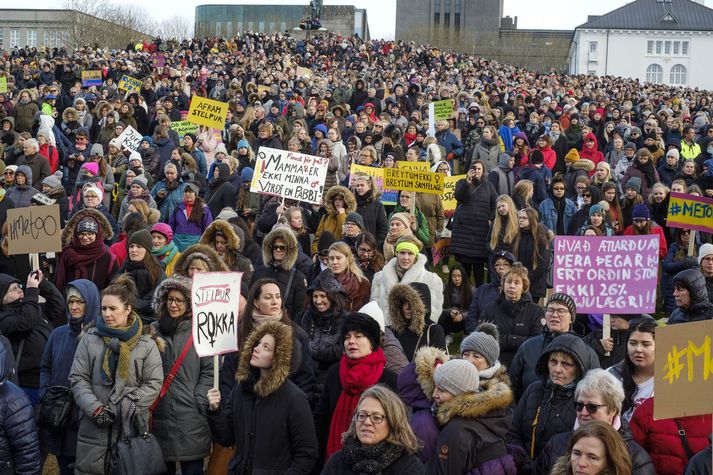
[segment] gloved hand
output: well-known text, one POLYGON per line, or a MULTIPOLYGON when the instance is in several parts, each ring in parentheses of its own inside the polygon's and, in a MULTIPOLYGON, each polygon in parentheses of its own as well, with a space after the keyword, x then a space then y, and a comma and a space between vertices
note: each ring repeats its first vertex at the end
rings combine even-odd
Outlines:
POLYGON ((96 409, 92 417, 92 418, 96 424, 100 427, 105 427, 114 423, 116 419, 116 415, 106 406, 102 406, 96 409))
POLYGON ((447 155, 447 160, 453 160, 453 159, 455 156, 456 155, 452 152, 448 154, 447 155))

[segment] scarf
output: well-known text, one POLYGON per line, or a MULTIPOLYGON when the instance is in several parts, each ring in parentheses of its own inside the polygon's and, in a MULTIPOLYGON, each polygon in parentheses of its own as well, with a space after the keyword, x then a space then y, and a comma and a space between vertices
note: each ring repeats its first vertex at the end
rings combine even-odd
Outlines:
POLYGON ((58 266, 56 278, 56 281, 67 282, 78 279, 87 279, 91 280, 90 271, 91 265, 96 264, 108 252, 104 243, 102 233, 101 224, 98 225, 98 232, 95 241, 85 246, 81 244, 75 231, 71 242, 62 250, 64 266, 58 266))
POLYGON ((256 312, 258 311, 253 311, 251 315, 253 322, 258 326, 264 323, 272 321, 282 321, 282 312, 276 316, 263 314, 256 312))
POLYGON ((178 249, 173 241, 167 243, 167 244, 160 248, 152 248, 151 253, 158 259, 159 259, 164 268, 169 264, 178 253, 178 249))
POLYGON ((649 159, 645 165, 641 163, 638 159, 635 159, 633 165, 636 169, 640 170, 642 174, 646 181, 646 188, 651 188, 656 183, 655 176, 655 169, 651 159, 649 159))
POLYGON ((480 142, 484 147, 489 148, 497 144, 498 143, 498 139, 499 138, 495 137, 491 139, 486 139, 482 136, 480 142))
POLYGON ((385 368, 386 361, 382 348, 377 348, 374 352, 367 356, 357 359, 350 359, 346 355, 342 355, 339 365, 339 373, 342 390, 333 413, 328 438, 325 459, 329 459, 333 454, 342 448, 342 434, 348 430, 360 397, 365 390, 378 382, 385 368))
POLYGON ((345 292, 347 297, 351 305, 351 299, 348 297, 356 295, 360 289, 360 280, 357 275, 352 272, 348 270, 336 276, 338 281, 341 285, 345 292))
POLYGON ((189 316, 184 316, 177 318, 173 318, 167 314, 160 316, 158 321, 159 329, 162 335, 173 336, 175 333, 179 324, 183 321, 192 318, 189 316))
POLYGON ((114 383, 114 394, 120 394, 127 381, 131 362, 131 351, 135 348, 142 333, 143 326, 140 318, 133 311, 129 316, 128 327, 109 327, 102 318, 98 318, 96 324, 97 334, 102 337, 105 347, 102 358, 101 374, 102 380, 105 384, 114 383))
POLYGON ((397 446, 385 441, 375 445, 366 446, 361 444, 356 437, 348 437, 344 442, 344 446, 342 451, 345 463, 353 472, 366 475, 378 475, 382 474, 397 460, 403 455, 403 448, 397 446))

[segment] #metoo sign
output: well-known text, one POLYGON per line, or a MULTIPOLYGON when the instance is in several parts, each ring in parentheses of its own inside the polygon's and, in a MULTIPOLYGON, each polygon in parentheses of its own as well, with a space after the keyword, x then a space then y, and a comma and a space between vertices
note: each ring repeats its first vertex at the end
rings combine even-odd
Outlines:
POLYGON ((242 273, 229 273, 218 272, 214 273, 197 273, 193 275, 192 298, 193 319, 192 328, 193 340, 196 352, 201 357, 224 354, 238 350, 238 314, 242 273))
POLYGON ((659 257, 659 244, 657 235, 602 237, 558 236, 554 239, 553 292, 561 292, 569 294, 575 301, 578 313, 636 314, 655 312, 659 257))

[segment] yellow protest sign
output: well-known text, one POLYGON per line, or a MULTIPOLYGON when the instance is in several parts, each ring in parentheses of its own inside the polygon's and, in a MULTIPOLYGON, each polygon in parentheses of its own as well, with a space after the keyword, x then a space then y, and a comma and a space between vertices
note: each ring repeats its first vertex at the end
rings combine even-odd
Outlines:
POLYGON ((82 87, 98 86, 102 86, 102 70, 83 70, 81 73, 81 77, 82 87))
POLYGON ((685 194, 673 192, 670 195, 667 222, 667 226, 670 227, 692 229, 708 233, 713 233, 713 199, 685 194))
POLYGON ((142 86, 143 82, 137 79, 127 75, 123 75, 119 81, 118 88, 125 91, 130 93, 139 92, 142 86))
POLYGON ((448 176, 444 178, 444 191, 442 197, 442 203, 444 211, 452 211, 456 209, 457 205, 457 201, 454 196, 455 187, 457 182, 462 179, 466 179, 467 175, 457 175, 455 176, 448 176))
POLYGON ((448 119, 454 116, 453 107, 452 101, 449 99, 434 102, 434 120, 437 121, 443 119, 448 119))
POLYGON ((202 125, 220 130, 223 130, 228 110, 228 104, 194 95, 191 100, 190 106, 186 120, 195 124, 202 125))
POLYGON ((396 161, 397 168, 402 169, 416 171, 422 171, 426 172, 430 171, 430 167, 428 162, 422 162, 400 161, 396 161))
POLYGON ((0 77, 0 93, 6 93, 8 92, 7 77, 0 77))
POLYGON ((713 332, 713 320, 703 320, 703 321, 659 327, 656 328, 655 362, 654 387, 655 385, 654 416, 656 420, 713 413, 713 352, 711 348, 711 339, 713 332))
POLYGON ((386 168, 384 171, 384 188, 388 189, 412 191, 433 194, 442 194, 444 187, 444 174, 438 173, 414 171, 394 168, 386 168))

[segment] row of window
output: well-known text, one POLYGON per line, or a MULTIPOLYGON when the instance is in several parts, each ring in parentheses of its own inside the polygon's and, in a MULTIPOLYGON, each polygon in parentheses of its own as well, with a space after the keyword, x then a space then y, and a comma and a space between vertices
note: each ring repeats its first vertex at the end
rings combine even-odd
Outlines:
MULTIPOLYGON (((30 47, 38 47, 38 35, 36 30, 26 30, 25 41, 22 41, 20 37, 20 30, 10 30, 10 42, 9 47, 23 47, 26 45, 30 47)), ((43 45, 51 48, 63 46, 68 37, 68 32, 64 31, 64 32, 52 30, 44 30, 44 40, 43 45)), ((4 30, 0 27, 0 45, 4 45, 4 30)))
MULTIPOLYGON (((669 84, 678 85, 687 85, 687 68, 683 65, 677 64, 671 67, 669 78, 669 84)), ((664 71, 661 65, 654 63, 647 66, 645 81, 655 83, 662 83, 664 71)))
POLYGON ((647 40, 647 54, 651 55, 654 54, 659 55, 663 54, 668 55, 674 55, 687 56, 689 53, 689 41, 667 40, 647 40))
MULTIPOLYGON (((459 31, 460 27, 462 7, 462 0, 455 0, 455 10, 453 14, 451 14, 451 0, 443 0, 444 3, 443 8, 443 13, 442 18, 443 22, 442 26, 448 29, 451 25, 451 17, 453 17, 453 24, 455 31, 459 31)), ((441 25, 441 0, 434 0, 434 27, 438 29, 441 25)))
MULTIPOLYGON (((232 36, 242 31, 254 31, 254 22, 250 21, 246 22, 247 28, 243 30, 243 21, 237 22, 228 21, 226 22, 216 22, 215 25, 216 30, 215 33, 216 36, 232 36)), ((277 23, 275 22, 269 22, 269 30, 265 30, 265 22, 259 20, 257 32, 269 32, 271 33, 276 31, 277 23)), ((287 22, 280 22, 279 27, 281 32, 286 31, 287 29, 287 22)))

